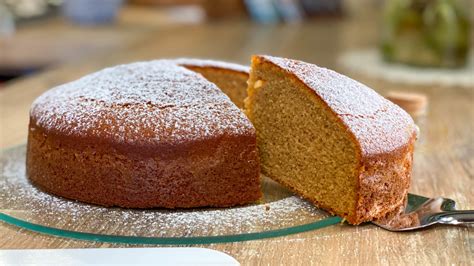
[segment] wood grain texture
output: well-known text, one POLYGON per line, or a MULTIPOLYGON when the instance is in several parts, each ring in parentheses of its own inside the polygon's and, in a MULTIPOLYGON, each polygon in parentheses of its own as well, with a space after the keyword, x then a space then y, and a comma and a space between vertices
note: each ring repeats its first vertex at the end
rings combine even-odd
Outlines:
MULTIPOLYGON (((341 20, 323 20, 300 25, 255 26, 242 22, 188 27, 156 29, 153 33, 140 36, 142 40, 129 45, 120 52, 60 66, 36 75, 15 81, 0 90, 0 148, 26 142, 28 112, 31 102, 44 91, 54 86, 77 78, 83 75, 115 64, 166 57, 187 56, 207 58, 216 58, 248 64, 250 54, 263 53, 300 59, 342 71, 336 64, 338 54, 349 49, 377 44, 373 22, 355 19, 341 20)), ((244 265, 308 265, 312 264, 413 265, 471 265, 474 260, 474 228, 440 226, 418 232, 402 233, 391 233, 370 225, 355 226, 339 225, 323 229, 316 234, 312 232, 265 240, 223 244, 201 245, 225 252, 233 256, 244 265)), ((441 195, 455 199, 461 209, 474 209, 474 88, 414 87, 370 79, 353 73, 346 73, 383 93, 389 90, 413 91, 425 93, 429 100, 428 114, 420 123, 421 137, 416 148, 413 178, 411 192, 429 196, 441 195)), ((122 245, 78 241, 47 236, 26 231, 0 223, 0 248, 49 248, 126 247, 122 245)), ((76 230, 82 230, 79 224, 76 230)))

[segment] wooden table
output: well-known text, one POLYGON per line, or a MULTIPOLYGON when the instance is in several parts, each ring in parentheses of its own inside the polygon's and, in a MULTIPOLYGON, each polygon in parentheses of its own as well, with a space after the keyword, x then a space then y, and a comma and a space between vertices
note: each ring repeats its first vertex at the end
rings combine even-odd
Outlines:
MULTIPOLYGON (((0 148, 26 142, 28 110, 32 101, 48 88, 77 78, 87 73, 115 64, 166 57, 187 56, 221 59, 247 63, 251 54, 264 53, 301 59, 343 71, 336 64, 337 56, 344 51, 376 44, 376 33, 372 22, 358 19, 341 20, 319 20, 303 25, 255 26, 245 22, 158 29, 118 52, 60 66, 30 77, 12 82, 0 91, 0 148)), ((303 265, 312 264, 361 264, 365 265, 382 264, 410 264, 423 265, 440 264, 471 265, 474 260, 474 228, 438 226, 428 230, 406 233, 391 233, 371 225, 357 226, 339 225, 321 230, 318 234, 310 232, 270 239, 235 243, 205 245, 201 246, 226 252, 244 264, 269 264, 303 265)), ((385 82, 351 74, 354 77, 382 92, 393 89, 426 93, 429 98, 429 111, 421 127, 422 135, 416 150, 413 178, 411 192, 428 196, 441 195, 455 199, 461 208, 474 210, 474 88, 415 87, 385 82)), ((0 223, 0 248, 54 248, 121 247, 125 245, 77 241, 37 234, 0 223)))

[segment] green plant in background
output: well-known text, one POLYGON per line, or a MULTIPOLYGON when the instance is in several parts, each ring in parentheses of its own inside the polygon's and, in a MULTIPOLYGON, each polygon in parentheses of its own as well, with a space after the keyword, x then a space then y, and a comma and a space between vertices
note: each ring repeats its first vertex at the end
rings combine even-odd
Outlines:
POLYGON ((430 67, 461 67, 466 64, 470 46, 470 22, 468 16, 469 5, 460 2, 455 0, 387 0, 384 12, 381 49, 383 57, 386 61, 403 63, 417 66, 430 67))

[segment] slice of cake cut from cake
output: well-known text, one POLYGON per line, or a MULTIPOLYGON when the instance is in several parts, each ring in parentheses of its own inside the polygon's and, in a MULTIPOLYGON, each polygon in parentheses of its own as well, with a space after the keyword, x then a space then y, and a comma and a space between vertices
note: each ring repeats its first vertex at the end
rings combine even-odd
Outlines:
POLYGON ((173 60, 175 63, 202 75, 209 81, 217 85, 239 108, 243 108, 244 100, 247 95, 247 82, 249 74, 249 67, 233 63, 211 60, 188 58, 181 58, 173 60))
POLYGON ((257 141, 263 174, 281 183, 308 200, 325 209, 344 218, 354 225, 379 218, 403 204, 409 188, 416 128, 412 119, 407 113, 366 86, 336 72, 307 63, 299 61, 268 56, 253 56, 247 97, 245 101, 246 112, 257 131, 257 141))
POLYGON ((148 208, 155 207, 180 208, 214 206, 219 207, 239 205, 254 202, 261 197, 259 173, 259 162, 256 146, 255 129, 245 115, 216 85, 197 73, 180 66, 168 60, 155 60, 111 67, 49 90, 34 101, 30 113, 26 169, 30 181, 42 190, 67 198, 107 206, 116 206, 134 208, 148 208))

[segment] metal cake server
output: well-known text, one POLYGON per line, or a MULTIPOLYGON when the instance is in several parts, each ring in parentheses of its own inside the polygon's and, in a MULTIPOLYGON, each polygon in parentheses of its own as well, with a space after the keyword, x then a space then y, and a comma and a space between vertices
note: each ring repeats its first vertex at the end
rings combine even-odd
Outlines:
POLYGON ((408 194, 408 201, 404 210, 395 215, 371 222, 384 229, 391 231, 409 231, 424 228, 436 224, 458 225, 469 224, 474 224, 474 210, 456 210, 456 202, 451 199, 439 197, 435 198, 428 198, 413 194, 408 194))

